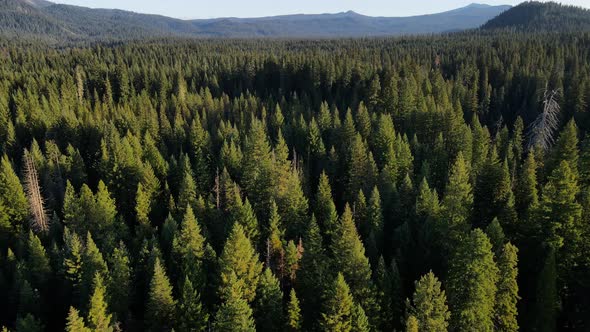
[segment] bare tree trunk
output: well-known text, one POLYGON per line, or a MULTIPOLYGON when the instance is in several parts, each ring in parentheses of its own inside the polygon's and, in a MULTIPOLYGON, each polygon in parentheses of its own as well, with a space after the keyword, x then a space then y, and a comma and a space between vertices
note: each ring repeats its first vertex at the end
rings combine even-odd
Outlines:
POLYGON ((49 229, 49 220, 45 208, 45 203, 40 188, 38 174, 33 159, 29 152, 25 149, 24 155, 25 177, 25 188, 32 216, 31 223, 31 228, 37 232, 47 232, 49 229))

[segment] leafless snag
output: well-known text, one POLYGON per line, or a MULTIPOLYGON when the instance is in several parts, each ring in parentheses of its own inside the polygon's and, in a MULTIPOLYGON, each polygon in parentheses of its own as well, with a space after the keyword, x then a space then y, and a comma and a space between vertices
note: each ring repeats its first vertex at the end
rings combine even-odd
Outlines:
POLYGON ((530 149, 539 146, 544 151, 548 151, 553 144, 555 140, 554 136, 559 126, 559 119, 560 107, 558 102, 559 90, 545 90, 543 97, 543 109, 541 113, 530 126, 528 137, 528 144, 530 149))
POLYGON ((47 232, 49 229, 49 219, 45 207, 44 199, 41 193, 39 182, 38 173, 35 166, 34 161, 30 153, 25 148, 24 157, 24 161, 25 189, 29 203, 32 217, 31 222, 31 228, 37 232, 47 232))

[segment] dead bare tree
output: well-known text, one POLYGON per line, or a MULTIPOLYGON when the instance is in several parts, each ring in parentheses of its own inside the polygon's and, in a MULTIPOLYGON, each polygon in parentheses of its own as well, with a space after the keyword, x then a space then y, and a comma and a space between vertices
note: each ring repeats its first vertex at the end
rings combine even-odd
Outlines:
POLYGON ((559 114, 561 110, 558 102, 559 90, 550 90, 546 89, 543 94, 543 109, 541 113, 531 125, 528 135, 528 144, 529 148, 539 147, 544 151, 548 151, 555 141, 555 134, 559 126, 559 114))
POLYGON ((49 229, 49 218, 45 209, 45 202, 40 189, 38 173, 33 159, 30 153, 25 148, 24 157, 24 162, 25 188, 32 216, 31 223, 31 228, 37 232, 47 232, 49 229))

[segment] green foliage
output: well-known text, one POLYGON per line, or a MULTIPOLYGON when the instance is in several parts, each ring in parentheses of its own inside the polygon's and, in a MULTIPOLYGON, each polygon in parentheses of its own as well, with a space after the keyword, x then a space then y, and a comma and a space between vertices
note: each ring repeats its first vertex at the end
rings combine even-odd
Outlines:
POLYGON ((449 296, 449 302, 451 310, 451 326, 452 330, 469 331, 494 331, 494 325, 493 318, 499 270, 493 259, 492 246, 486 235, 479 229, 475 229, 463 240, 451 262, 449 273, 449 279, 447 288, 449 296))
MULTIPOLYGON (((308 41, 186 40, 175 39, 58 47, 21 39, 4 40, 0 49, 0 279, 0 325, 16 328, 17 324, 64 330, 67 308, 77 308, 82 314, 71 314, 72 329, 93 329, 88 318, 97 272, 105 288, 99 317, 112 314, 108 328, 127 330, 276 330, 282 328, 301 331, 336 330, 444 330, 446 321, 450 330, 528 330, 583 329, 588 325, 590 187, 588 141, 590 125, 590 68, 585 47, 590 40, 587 34, 538 34, 497 31, 422 37, 308 41), (23 185, 28 176, 21 157, 25 147, 34 161, 44 205, 53 222, 49 233, 29 233, 30 206, 23 185), (556 143, 543 151, 532 142, 533 121, 542 113, 544 91, 557 91, 561 111, 556 129, 550 133, 556 143), (349 297, 341 290, 325 298, 339 271, 349 288, 349 297), (443 286, 426 274, 430 270, 445 281, 443 286), (445 306, 442 286, 448 295, 451 319, 445 306), (411 298, 404 315, 404 298, 411 298)), ((63 6, 50 6, 46 10, 69 13, 63 6)))
POLYGON ((214 328, 216 331, 231 332, 229 331, 252 332, 256 331, 254 319, 252 317, 252 310, 243 295, 242 285, 239 281, 235 273, 231 272, 226 280, 226 285, 223 292, 224 292, 222 297, 224 300, 215 317, 214 328))
POLYGON ((449 233, 451 239, 455 240, 465 234, 469 229, 468 219, 471 215, 473 200, 472 186, 469 181, 469 174, 468 167, 461 153, 460 152, 449 173, 449 179, 444 194, 442 204, 442 215, 447 225, 449 233))
POLYGON ((289 332, 296 332, 301 331, 302 327, 302 320, 301 313, 300 304, 294 289, 292 289, 289 296, 289 301, 287 305, 287 312, 286 327, 289 332))
POLYGON ((441 289, 441 284, 432 271, 421 277, 415 284, 415 290, 411 302, 407 299, 407 310, 406 329, 412 328, 412 330, 421 331, 425 331, 442 332, 447 331, 451 314, 448 309, 446 298, 445 291, 441 289))
POLYGON ((283 325, 283 309, 282 302, 283 294, 279 284, 279 280, 275 277, 270 269, 266 268, 261 277, 256 292, 256 298, 254 302, 254 316, 258 330, 265 331, 276 331, 281 329, 283 325))
POLYGON ((70 307, 67 319, 66 326, 66 332, 89 332, 92 330, 86 326, 83 319, 79 314, 79 311, 72 307, 70 307))
POLYGON ((365 250, 363 245, 357 232, 350 207, 347 205, 340 219, 340 229, 337 234, 334 242, 332 246, 332 250, 334 257, 334 264, 335 268, 341 271, 345 279, 350 286, 351 291, 355 298, 370 314, 374 325, 378 322, 379 305, 375 297, 375 291, 371 276, 372 271, 368 259, 365 255, 365 250))
POLYGON ((132 288, 132 275, 131 264, 128 251, 124 244, 121 242, 119 246, 114 249, 109 260, 109 272, 110 283, 108 287, 109 291, 110 307, 112 308, 112 312, 115 313, 117 318, 123 319, 128 311, 130 300, 130 291, 132 288))
POLYGON ((162 331, 171 330, 174 325, 175 310, 176 302, 173 297, 172 292, 172 286, 158 257, 154 263, 153 273, 150 284, 148 298, 146 305, 146 329, 154 331, 162 331))
POLYGON ((187 206, 180 232, 173 240, 173 253, 176 260, 176 264, 179 268, 180 274, 188 277, 192 284, 199 288, 204 284, 204 278, 202 269, 204 253, 204 247, 205 239, 201 234, 201 230, 191 207, 187 206))
POLYGON ((176 329, 179 331, 206 331, 209 316, 203 307, 199 293, 193 286, 189 278, 187 276, 181 289, 181 293, 177 308, 177 325, 176 329))
POLYGON ((256 252, 250 241, 244 234, 244 230, 240 224, 235 224, 232 231, 227 240, 219 260, 221 275, 221 287, 220 292, 223 297, 227 292, 226 288, 231 286, 243 292, 241 295, 248 303, 253 301, 255 296, 259 278, 262 271, 262 265, 256 252), (238 285, 233 286, 229 283, 231 278, 237 278, 234 282, 238 285))
POLYGON ((321 174, 315 200, 315 214, 318 224, 324 235, 325 243, 330 244, 336 234, 338 225, 338 216, 332 195, 331 188, 327 174, 325 172, 321 174))
POLYGON ((322 321, 321 325, 323 331, 342 332, 347 332, 352 331, 352 322, 354 306, 355 306, 350 290, 342 274, 339 274, 327 291, 325 297, 324 308, 322 311, 322 321))
POLYGON ((7 156, 5 154, 0 162, 0 203, 4 208, 9 220, 14 227, 19 225, 22 226, 28 216, 28 203, 22 185, 13 168, 7 156))
POLYGON ((113 327, 111 325, 111 321, 112 315, 108 313, 107 309, 108 305, 106 301, 106 288, 103 284, 102 276, 97 272, 94 281, 94 291, 92 296, 90 299, 88 317, 89 328, 94 331, 103 332, 108 332, 113 331, 113 327))
POLYGON ((518 249, 508 242, 503 248, 500 255, 497 260, 499 272, 499 277, 497 285, 495 312, 495 325, 498 330, 503 331, 518 331, 519 329, 517 318, 518 314, 517 307, 517 303, 520 298, 518 294, 519 290, 517 281, 518 271, 518 249))

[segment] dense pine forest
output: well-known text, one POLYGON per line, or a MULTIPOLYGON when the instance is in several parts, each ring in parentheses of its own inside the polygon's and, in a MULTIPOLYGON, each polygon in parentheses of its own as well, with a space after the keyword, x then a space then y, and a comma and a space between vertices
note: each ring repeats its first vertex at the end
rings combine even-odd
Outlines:
POLYGON ((59 47, 0 41, 0 324, 7 331, 382 331, 589 331, 590 323, 590 34, 481 33, 409 38, 304 41, 288 40, 156 40, 77 47, 59 47))

